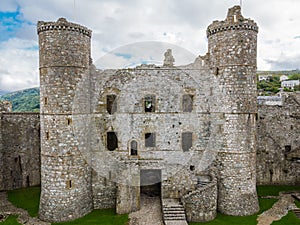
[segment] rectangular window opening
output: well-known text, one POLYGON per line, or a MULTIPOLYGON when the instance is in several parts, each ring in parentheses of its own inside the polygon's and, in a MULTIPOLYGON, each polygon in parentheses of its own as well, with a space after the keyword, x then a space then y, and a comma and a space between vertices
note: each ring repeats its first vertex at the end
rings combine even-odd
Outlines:
POLYGON ((71 118, 67 118, 67 124, 70 125, 72 124, 72 119, 71 118))
POLYGON ((189 151, 192 146, 192 132, 186 132, 182 133, 182 148, 184 152, 185 152, 189 151))
POLYGON ((183 112, 192 112, 193 108, 193 100, 194 96, 189 94, 185 94, 184 96, 183 94, 182 104, 183 112))
POLYGON ((50 138, 49 132, 47 130, 46 135, 46 139, 49 140, 50 138))
POLYGON ((106 100, 107 112, 110 114, 114 114, 117 110, 117 106, 116 95, 108 95, 106 96, 106 100))
POLYGON ((145 147, 155 147, 156 145, 156 139, 155 135, 156 137, 155 133, 145 133, 145 147))
POLYGON ((44 105, 48 105, 48 97, 45 97, 44 100, 44 105))
POLYGON ((118 147, 118 141, 117 134, 114 132, 107 132, 107 148, 109 151, 113 151, 117 149, 118 147))
POLYGON ((291 145, 286 145, 285 148, 285 152, 290 152, 291 150, 291 145))
POLYGON ((71 189, 73 185, 72 182, 72 180, 68 180, 66 183, 66 187, 69 189, 71 189))
POLYGON ((146 95, 144 102, 144 106, 145 112, 155 112, 155 96, 153 95, 148 95, 147 97, 146 95))

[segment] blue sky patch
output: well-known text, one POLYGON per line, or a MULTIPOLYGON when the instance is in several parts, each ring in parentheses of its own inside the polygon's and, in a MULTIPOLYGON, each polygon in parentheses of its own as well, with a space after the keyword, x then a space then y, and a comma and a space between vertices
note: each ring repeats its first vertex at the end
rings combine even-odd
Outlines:
POLYGON ((21 20, 22 16, 19 8, 14 12, 1 12, 0 10, 0 34, 1 32, 0 38, 0 42, 6 41, 11 38, 15 37, 17 32, 22 26, 24 24, 31 24, 27 21, 21 20))

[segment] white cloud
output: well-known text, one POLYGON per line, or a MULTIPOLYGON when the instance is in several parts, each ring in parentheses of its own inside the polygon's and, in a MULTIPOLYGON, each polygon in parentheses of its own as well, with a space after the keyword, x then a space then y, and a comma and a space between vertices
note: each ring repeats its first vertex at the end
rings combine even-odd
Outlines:
POLYGON ((17 7, 17 3, 16 0, 1 0, 0 7, 0 11, 7 12, 13 12, 15 11, 17 7))
POLYGON ((36 49, 37 45, 36 41, 31 41, 19 39, 16 38, 0 44, 0 65, 4 65, 5 70, 0 72, 0 89, 10 91, 38 86, 38 53, 36 49))
MULTIPOLYGON (((223 20, 226 16, 228 8, 235 4, 239 4, 240 0, 228 0, 224 1, 216 0, 163 0, 74 0, 53 0, 49 1, 23 0, 0 0, 0 11, 13 11, 18 5, 23 19, 35 25, 38 20, 55 21, 60 17, 64 17, 71 21, 79 23, 93 30, 92 47, 92 56, 95 61, 107 53, 121 46, 137 42, 152 41, 158 41, 167 42, 187 49, 196 55, 205 54, 207 50, 206 27, 214 20, 223 20)), ((298 49, 300 49, 300 40, 294 38, 300 35, 300 15, 299 11, 300 5, 300 0, 252 0, 243 2, 243 16, 252 18, 259 24, 258 59, 258 69, 262 70, 271 69, 294 69, 300 67, 298 49)), ((12 72, 13 65, 22 65, 24 73, 28 74, 32 73, 30 81, 37 81, 37 55, 37 51, 29 51, 29 57, 25 58, 19 55, 25 55, 27 50, 11 45, 11 49, 0 50, 2 61, 4 52, 9 60, 5 61, 9 67, 10 76, 16 76, 16 68, 12 72)), ((19 41, 11 42, 17 45, 23 41, 28 43, 37 41, 36 29, 34 25, 24 24, 16 36, 19 41)), ((14 88, 20 88, 20 84, 14 88)))

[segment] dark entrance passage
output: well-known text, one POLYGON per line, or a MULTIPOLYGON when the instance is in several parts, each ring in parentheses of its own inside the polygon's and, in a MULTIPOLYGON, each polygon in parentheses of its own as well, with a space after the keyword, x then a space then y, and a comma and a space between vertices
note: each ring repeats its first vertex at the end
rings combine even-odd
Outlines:
POLYGON ((152 169, 148 170, 141 170, 140 173, 140 190, 141 194, 144 194, 151 197, 158 196, 160 197, 161 195, 161 170, 155 169, 152 169))

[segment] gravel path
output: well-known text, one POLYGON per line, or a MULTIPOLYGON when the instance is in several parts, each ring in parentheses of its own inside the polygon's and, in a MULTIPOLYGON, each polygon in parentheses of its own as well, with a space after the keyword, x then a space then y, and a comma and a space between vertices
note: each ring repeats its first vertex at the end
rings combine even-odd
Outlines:
POLYGON ((297 207, 294 203, 294 200, 291 194, 281 194, 279 199, 272 207, 272 208, 264 212, 260 215, 259 215, 257 219, 258 223, 257 225, 268 225, 272 224, 273 221, 277 221, 279 220, 286 215, 287 215, 289 210, 297 209, 297 207))
POLYGON ((141 199, 140 200, 141 204, 141 208, 139 211, 131 213, 129 215, 130 220, 129 225, 163 225, 161 207, 160 197, 150 197, 145 195, 141 195, 141 199))
POLYGON ((6 192, 0 192, 0 222, 4 221, 10 215, 18 215, 18 219, 17 219, 19 223, 29 225, 50 225, 50 223, 47 223, 42 221, 37 218, 30 217, 27 211, 26 210, 15 207, 13 204, 8 201, 6 192), (1 218, 2 216, 2 220, 1 218))

